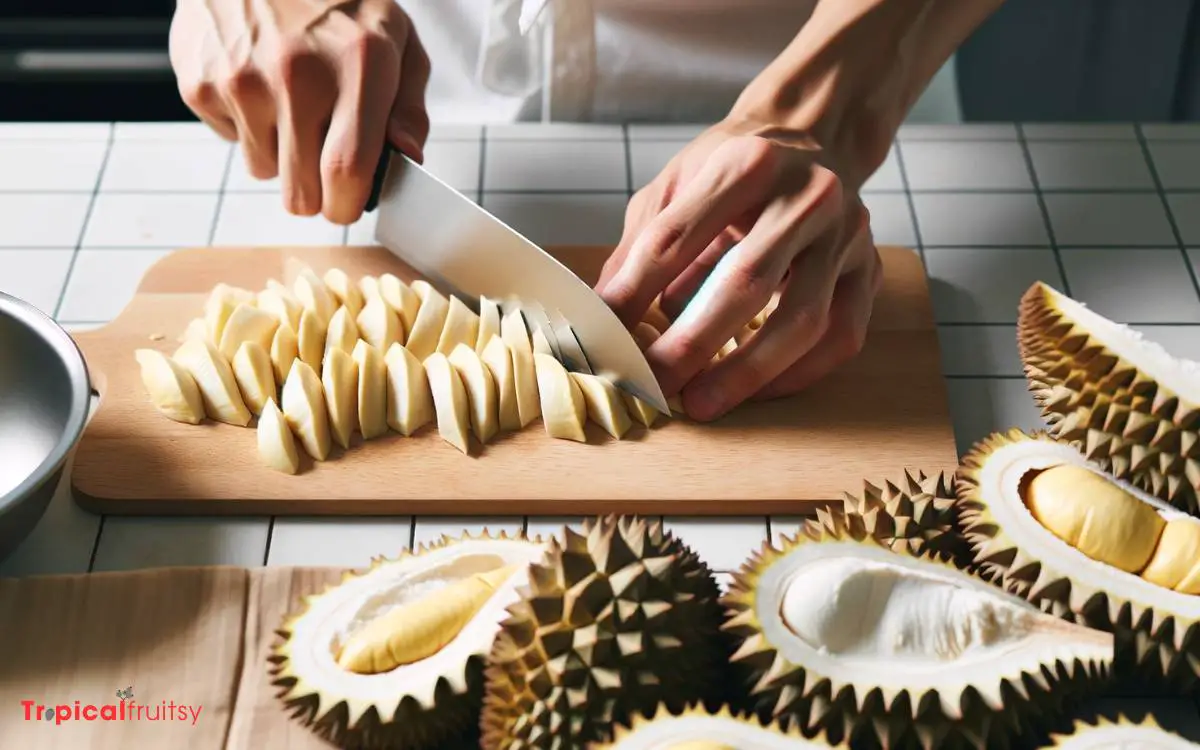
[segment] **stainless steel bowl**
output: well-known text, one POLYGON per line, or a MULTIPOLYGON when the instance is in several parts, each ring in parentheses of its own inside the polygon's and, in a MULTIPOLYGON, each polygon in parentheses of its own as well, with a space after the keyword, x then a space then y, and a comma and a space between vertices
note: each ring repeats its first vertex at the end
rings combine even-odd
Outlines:
POLYGON ((83 356, 70 336, 56 322, 28 303, 0 291, 0 560, 10 554, 40 520, 61 478, 66 458, 81 436, 88 417, 91 394, 90 380, 83 356))

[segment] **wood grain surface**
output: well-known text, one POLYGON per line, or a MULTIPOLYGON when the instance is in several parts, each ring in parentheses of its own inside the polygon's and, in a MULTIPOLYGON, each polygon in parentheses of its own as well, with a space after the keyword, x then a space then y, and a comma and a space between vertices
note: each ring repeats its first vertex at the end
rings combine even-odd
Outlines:
MULTIPOLYGON (((335 446, 329 461, 306 465, 298 476, 284 475, 260 464, 254 430, 209 422, 195 427, 161 417, 147 398, 133 351, 142 347, 173 352, 189 319, 200 316, 207 293, 219 282, 260 290, 269 278, 283 279, 289 257, 307 263, 320 273, 337 266, 352 276, 390 272, 409 282, 418 276, 382 247, 184 249, 163 258, 146 273, 130 305, 106 327, 76 335, 101 401, 78 446, 72 478, 78 504, 92 511, 114 514, 257 514, 374 515, 428 513, 447 515, 638 513, 716 515, 805 513, 870 479, 897 476, 902 469, 953 470, 957 456, 925 273, 917 255, 907 248, 881 247, 886 275, 863 353, 811 389, 788 399, 746 404, 718 422, 697 425, 684 418, 660 419, 653 429, 634 427, 623 441, 614 441, 592 424, 586 444, 548 438, 539 421, 464 455, 442 441, 432 425, 409 439, 395 434, 364 443, 358 438, 345 453, 335 446)), ((610 248, 570 247, 550 250, 589 284, 595 280, 610 248)))

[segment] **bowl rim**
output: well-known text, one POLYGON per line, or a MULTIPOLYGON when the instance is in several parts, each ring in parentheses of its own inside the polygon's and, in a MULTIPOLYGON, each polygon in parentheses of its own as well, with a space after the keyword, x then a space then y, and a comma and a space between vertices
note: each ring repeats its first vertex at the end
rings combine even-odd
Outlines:
POLYGON ((42 337, 60 359, 66 369, 71 386, 72 394, 69 414, 58 441, 39 465, 18 485, 0 496, 0 516, 30 494, 32 490, 51 476, 63 465, 68 454, 78 442, 87 423, 92 393, 90 376, 84 356, 71 335, 51 317, 32 304, 0 290, 0 313, 6 314, 42 337))

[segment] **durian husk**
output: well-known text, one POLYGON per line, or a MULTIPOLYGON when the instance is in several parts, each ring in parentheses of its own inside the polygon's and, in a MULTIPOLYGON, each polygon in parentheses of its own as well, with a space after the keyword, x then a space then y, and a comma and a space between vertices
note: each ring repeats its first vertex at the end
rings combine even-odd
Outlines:
POLYGON ((718 585, 711 569, 688 547, 656 523, 633 516, 607 516, 587 521, 581 533, 564 527, 561 541, 553 538, 542 561, 532 565, 520 600, 513 604, 490 653, 481 723, 484 750, 560 749, 585 747, 587 743, 609 740, 613 725, 660 703, 679 711, 692 702, 721 699, 729 652, 719 628, 722 620, 718 585))
POLYGON ((296 623, 307 614, 319 599, 339 587, 373 572, 383 566, 399 564, 468 541, 521 540, 544 545, 542 537, 501 531, 495 536, 485 529, 479 534, 465 533, 457 537, 443 535, 439 540, 402 551, 397 557, 375 557, 364 571, 347 571, 338 583, 327 587, 323 592, 305 597, 303 605, 286 619, 276 633, 279 638, 268 658, 273 685, 282 688, 277 695, 293 718, 323 739, 338 747, 356 750, 428 750, 478 746, 478 718, 483 696, 483 673, 487 652, 483 648, 465 659, 461 672, 440 676, 431 702, 424 702, 411 695, 400 697, 395 712, 383 717, 378 707, 371 706, 361 711, 353 711, 344 698, 325 692, 320 685, 311 684, 295 672, 290 658, 292 633, 296 623))
MULTIPOLYGON (((1200 405, 1185 401, 1132 362, 1116 354, 1082 323, 1060 308, 1061 293, 1040 282, 1033 284, 1021 298, 1017 327, 1019 351, 1030 390, 1053 437, 1067 441, 1107 472, 1192 515, 1200 515, 1200 405)), ((1107 324, 1127 331, 1127 327, 1107 320, 1107 324)), ((1144 341, 1144 346, 1157 348, 1156 344, 1144 341)))
MULTIPOLYGON (((956 478, 960 526, 972 549, 973 560, 982 572, 1010 592, 1037 604, 1043 611, 1114 635, 1117 660, 1113 670, 1124 678, 1142 679, 1171 691, 1187 691, 1200 687, 1200 621, 1181 620, 1107 591, 1080 584, 1064 565, 1056 566, 1053 561, 1035 559, 1000 525, 980 494, 979 474, 990 455, 1001 447, 1023 441, 1039 441, 1056 448, 1063 445, 1044 432, 1027 433, 1016 428, 985 437, 963 456, 956 478)), ((1113 575, 1125 575, 1116 569, 1113 575)))
POLYGON ((970 549, 964 537, 958 532, 956 520, 957 508, 952 476, 942 471, 932 475, 906 470, 899 482, 886 481, 879 486, 865 481, 860 496, 845 492, 840 506, 832 505, 818 508, 815 519, 807 520, 807 524, 836 534, 860 540, 869 536, 896 550, 916 554, 925 552, 946 553, 958 562, 969 560, 970 549))
POLYGON ((1150 750, 1182 750, 1186 748, 1200 748, 1200 744, 1194 743, 1177 734, 1164 729, 1152 716, 1148 715, 1140 722, 1132 721, 1120 713, 1114 721, 1099 715, 1092 720, 1081 719, 1076 721, 1071 732, 1053 734, 1047 748, 1075 748, 1078 742, 1084 743, 1080 750, 1097 750, 1108 747, 1119 748, 1146 748, 1150 750))
POLYGON ((975 686, 964 690, 956 700, 932 690, 916 696, 905 690, 845 683, 788 660, 766 638, 756 613, 756 594, 761 577, 774 565, 803 544, 846 543, 889 551, 972 576, 974 571, 955 563, 950 555, 931 552, 911 555, 902 547, 894 548, 868 535, 861 539, 811 524, 775 546, 769 540, 742 565, 722 599, 728 613, 724 629, 738 637, 733 662, 740 684, 750 693, 751 710, 763 720, 775 720, 785 727, 798 727, 806 737, 819 736, 857 748, 922 748, 928 750, 939 748, 1027 748, 1031 738, 1044 738, 1052 727, 1080 698, 1094 694, 1108 677, 1107 665, 1075 660, 1045 667, 1035 674, 1014 669, 1012 674, 1003 675, 995 689, 985 689, 1004 702, 1002 710, 994 709, 975 686))
MULTIPOLYGON (((739 748, 757 748, 755 741, 761 742, 765 735, 796 750, 816 749, 843 750, 849 747, 844 744, 833 744, 820 737, 808 738, 796 727, 786 728, 776 722, 765 722, 747 713, 732 710, 727 704, 713 711, 702 704, 692 704, 680 712, 673 712, 664 705, 659 704, 652 711, 641 714, 635 714, 630 722, 617 727, 611 742, 592 743, 587 750, 624 750, 624 743, 637 739, 642 733, 652 729, 670 729, 661 724, 672 724, 681 719, 702 719, 711 726, 729 726, 736 730, 749 730, 743 739, 745 743, 733 746, 739 748)), ((730 746, 728 742, 719 742, 714 739, 714 744, 730 746)), ((657 749, 664 746, 657 741, 652 747, 657 749)), ((680 738, 681 742, 696 741, 690 738, 680 738)))

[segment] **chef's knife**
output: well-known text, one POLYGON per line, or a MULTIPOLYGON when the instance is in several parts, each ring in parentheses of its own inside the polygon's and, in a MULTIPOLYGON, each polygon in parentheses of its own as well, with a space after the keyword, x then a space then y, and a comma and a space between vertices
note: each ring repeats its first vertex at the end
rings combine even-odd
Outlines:
MULTIPOLYGON (((366 211, 378 209, 375 239, 429 280, 476 306, 481 295, 502 301, 510 297, 537 303, 541 310, 556 310, 569 324, 593 373, 607 378, 618 387, 669 415, 670 411, 660 387, 637 342, 608 305, 587 284, 552 256, 404 155, 387 148, 381 158, 366 211)), ((553 326, 547 326, 546 337, 553 336, 553 326)))

